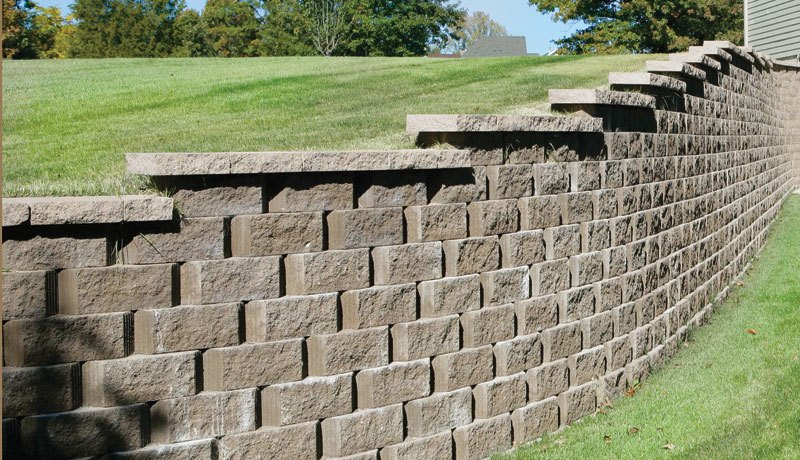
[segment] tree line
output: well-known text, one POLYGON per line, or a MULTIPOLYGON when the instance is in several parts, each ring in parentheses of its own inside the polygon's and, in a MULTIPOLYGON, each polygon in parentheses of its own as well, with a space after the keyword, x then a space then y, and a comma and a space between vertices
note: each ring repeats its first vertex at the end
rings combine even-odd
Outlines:
POLYGON ((457 2, 439 0, 208 0, 201 12, 186 7, 184 0, 76 0, 66 16, 58 8, 38 6, 34 0, 3 0, 3 54, 5 58, 22 59, 29 58, 182 57, 229 57, 311 55, 376 56, 418 56, 426 54, 430 47, 443 47, 456 38, 467 15, 457 2))

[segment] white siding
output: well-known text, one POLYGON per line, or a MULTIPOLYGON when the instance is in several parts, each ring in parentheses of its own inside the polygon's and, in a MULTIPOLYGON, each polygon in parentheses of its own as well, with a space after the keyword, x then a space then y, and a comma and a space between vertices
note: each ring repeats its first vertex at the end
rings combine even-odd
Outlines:
POLYGON ((748 44, 758 51, 769 55, 777 59, 796 59, 800 52, 800 0, 748 0, 748 20, 748 44))

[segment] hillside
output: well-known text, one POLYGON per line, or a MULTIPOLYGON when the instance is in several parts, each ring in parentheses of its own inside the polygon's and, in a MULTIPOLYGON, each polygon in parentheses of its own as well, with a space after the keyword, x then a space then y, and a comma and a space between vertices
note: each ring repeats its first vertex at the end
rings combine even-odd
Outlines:
POLYGON ((403 132, 406 113, 513 113, 540 112, 548 108, 544 103, 549 88, 595 87, 604 85, 609 71, 637 71, 651 55, 592 57, 545 57, 457 60, 436 60, 424 58, 267 58, 238 59, 143 59, 4 61, 3 70, 3 196, 116 194, 134 192, 143 185, 125 174, 124 152, 245 151, 347 148, 393 148, 413 146, 413 140, 403 132))

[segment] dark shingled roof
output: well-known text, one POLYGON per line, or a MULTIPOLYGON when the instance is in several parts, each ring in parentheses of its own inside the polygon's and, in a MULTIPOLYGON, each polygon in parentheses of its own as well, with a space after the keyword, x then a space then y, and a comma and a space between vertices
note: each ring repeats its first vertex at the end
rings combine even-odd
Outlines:
POLYGON ((522 56, 528 55, 527 50, 526 38, 523 36, 485 36, 479 38, 462 56, 466 58, 475 57, 499 57, 522 56))

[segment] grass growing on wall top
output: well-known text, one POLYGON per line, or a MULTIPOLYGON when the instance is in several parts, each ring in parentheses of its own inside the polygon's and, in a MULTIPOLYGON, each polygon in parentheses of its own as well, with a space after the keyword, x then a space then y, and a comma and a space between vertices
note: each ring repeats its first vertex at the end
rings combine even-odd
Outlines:
POLYGON ((666 366, 645 380, 633 397, 624 397, 605 413, 588 418, 559 434, 547 436, 541 441, 522 448, 512 455, 495 457, 506 460, 561 459, 800 459, 800 196, 793 196, 786 203, 766 247, 740 285, 726 302, 717 307, 710 324, 694 332, 692 339, 666 366))
POLYGON ((135 59, 4 61, 3 69, 3 196, 135 193, 140 183, 125 175, 124 152, 252 151, 345 148, 400 148, 413 146, 413 139, 405 133, 405 116, 410 113, 515 113, 546 109, 547 89, 605 86, 609 71, 640 71, 651 56, 541 57, 448 60, 417 58, 262 58, 240 59, 135 59))

